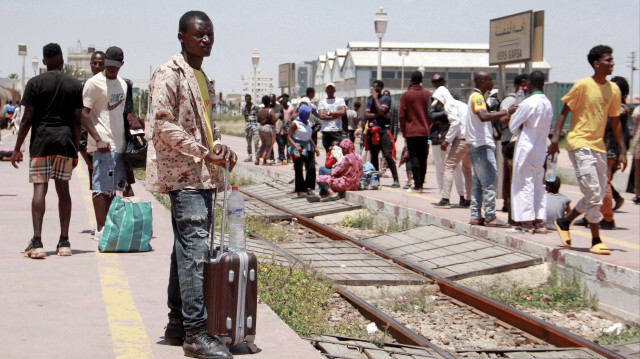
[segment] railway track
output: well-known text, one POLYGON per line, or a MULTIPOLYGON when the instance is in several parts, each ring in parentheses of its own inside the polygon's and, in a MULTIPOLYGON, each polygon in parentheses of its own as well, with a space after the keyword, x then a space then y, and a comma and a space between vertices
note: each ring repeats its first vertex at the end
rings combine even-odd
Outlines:
MULTIPOLYGON (((549 343, 559 348, 539 348, 532 351, 545 354, 527 356, 532 357, 556 357, 555 355, 543 356, 552 351, 563 351, 557 357, 586 357, 625 358, 623 355, 547 322, 460 285, 429 270, 407 262, 391 254, 373 247, 362 241, 351 237, 332 228, 301 215, 259 196, 240 190, 243 194, 262 202, 297 219, 298 223, 334 241, 347 241, 367 250, 434 281, 439 287, 440 293, 451 298, 451 302, 482 317, 489 318, 505 328, 513 327, 520 330, 514 334, 521 335, 534 344, 549 343), (589 356, 583 356, 568 352, 566 348, 585 348, 589 356)), ((379 328, 385 328, 400 344, 428 348, 430 357, 452 358, 451 354, 439 348, 420 335, 387 315, 377 308, 351 293, 341 286, 336 285, 337 291, 368 319, 376 323, 379 328)), ((299 262, 297 258, 269 241, 263 239, 281 253, 292 260, 299 262)), ((333 348, 339 343, 326 343, 326 339, 316 340, 309 338, 318 347, 324 346, 333 348)), ((517 353, 513 355, 502 355, 510 350, 498 349, 502 354, 495 354, 484 357, 525 357, 517 353)), ((459 356, 482 358, 481 351, 470 350, 459 356)), ((377 351, 362 358, 392 358, 395 356, 377 356, 377 351)), ((356 356, 341 356, 334 352, 331 358, 360 358, 356 356)), ((361 353, 363 349, 350 342, 344 346, 355 346, 361 353)), ((511 350, 511 352, 519 352, 527 349, 511 350)))

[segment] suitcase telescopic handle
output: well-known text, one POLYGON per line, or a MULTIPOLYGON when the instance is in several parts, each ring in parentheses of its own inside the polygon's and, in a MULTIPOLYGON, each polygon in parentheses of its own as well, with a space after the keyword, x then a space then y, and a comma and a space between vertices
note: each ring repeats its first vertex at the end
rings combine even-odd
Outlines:
MULTIPOLYGON (((229 163, 228 160, 225 164, 224 179, 223 202, 223 214, 221 220, 220 250, 216 254, 216 259, 220 258, 224 250, 224 236, 226 224, 227 200, 228 175, 229 171, 229 163)), ((215 230, 215 224, 217 209, 217 202, 218 190, 217 186, 214 190, 213 213, 213 218, 210 233, 210 242, 209 257, 213 257, 214 246, 215 230)))
POLYGON ((223 201, 223 212, 221 224, 220 247, 220 251, 217 252, 216 259, 219 259, 224 251, 224 245, 227 211, 228 200, 227 195, 228 180, 229 168, 229 160, 225 164, 224 178, 223 201))
POLYGON ((215 230, 215 226, 217 211, 217 203, 218 189, 217 186, 214 190, 213 208, 212 215, 212 220, 210 228, 210 240, 209 257, 213 257, 214 247, 215 230))

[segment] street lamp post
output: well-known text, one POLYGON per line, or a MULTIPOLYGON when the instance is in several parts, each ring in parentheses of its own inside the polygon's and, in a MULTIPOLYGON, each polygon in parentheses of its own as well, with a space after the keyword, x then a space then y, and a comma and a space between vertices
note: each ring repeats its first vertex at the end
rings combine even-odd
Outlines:
POLYGON ((260 103, 255 101, 257 101, 257 65, 258 67, 260 57, 257 49, 255 49, 252 55, 252 62, 254 70, 253 76, 254 74, 254 81, 253 92, 254 103, 260 103))
POLYGON ((399 54, 402 58, 402 62, 401 79, 401 91, 403 91, 405 90, 404 83, 404 74, 405 60, 405 56, 408 56, 409 52, 408 50, 401 50, 400 49, 399 54))
POLYGON ((32 60, 32 65, 34 72, 34 78, 37 74, 37 71, 39 62, 37 56, 34 56, 32 60))
POLYGON ((24 93, 25 83, 25 79, 24 81, 25 75, 25 59, 27 55, 27 48, 26 44, 20 44, 18 45, 19 49, 19 56, 23 56, 22 65, 21 88, 21 92, 24 93))
POLYGON ((382 43, 382 39, 386 31, 388 20, 387 14, 383 10, 381 6, 379 11, 374 19, 374 25, 376 34, 379 38, 378 55, 377 76, 377 80, 381 80, 381 63, 382 43))

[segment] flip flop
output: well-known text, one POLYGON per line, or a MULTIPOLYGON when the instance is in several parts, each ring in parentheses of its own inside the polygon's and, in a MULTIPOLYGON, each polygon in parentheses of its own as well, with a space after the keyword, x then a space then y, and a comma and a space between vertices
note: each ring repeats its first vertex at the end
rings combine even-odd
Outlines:
POLYGON ((508 233, 514 233, 533 234, 535 233, 535 229, 531 228, 526 228, 521 226, 517 226, 513 228, 506 231, 508 233))
POLYGON ((569 230, 563 230, 555 219, 554 224, 554 225, 557 231, 564 246, 571 248, 571 240, 569 232, 569 230))
POLYGON ((607 246, 605 244, 601 242, 591 247, 590 252, 595 254, 604 255, 610 255, 611 253, 607 246))
POLYGON ((468 223, 471 225, 480 225, 480 226, 484 225, 484 219, 473 219, 468 223))
POLYGON ((507 223, 503 222, 499 220, 497 220, 493 223, 485 223, 486 228, 487 227, 500 228, 510 228, 511 226, 507 223))

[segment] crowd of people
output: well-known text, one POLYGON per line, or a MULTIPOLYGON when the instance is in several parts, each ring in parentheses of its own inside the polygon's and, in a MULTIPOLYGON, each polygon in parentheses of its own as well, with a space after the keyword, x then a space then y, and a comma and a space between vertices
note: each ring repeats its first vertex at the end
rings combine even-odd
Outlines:
MULTIPOLYGON (((551 228, 556 229, 564 246, 571 247, 570 226, 582 213, 592 233, 591 253, 611 254, 599 235, 599 228, 615 228, 612 211, 622 204, 611 186, 611 176, 618 169, 625 171, 630 134, 624 132, 630 115, 634 120, 635 203, 640 203, 640 109, 631 112, 624 102, 630 88, 623 78, 606 79, 613 72, 613 49, 599 44, 586 56, 595 74, 577 82, 562 99, 564 106, 551 132, 553 110, 544 93, 545 75, 537 70, 515 79, 517 91, 500 101, 493 90, 493 78, 483 70, 474 74, 475 87, 465 103, 453 97, 441 75, 431 77, 434 93, 423 88, 423 72, 413 71, 409 88, 402 94, 395 110, 406 145, 402 158, 411 176, 407 191, 420 193, 424 190, 430 144, 436 167, 437 184, 441 199, 434 207, 451 208, 451 189, 455 182, 460 198, 460 207, 470 208, 470 224, 491 227, 513 227, 512 231, 522 233, 545 233, 551 228), (583 197, 572 209, 569 199, 559 193, 560 177, 545 179, 545 164, 557 154, 565 120, 572 113, 566 145, 583 197), (507 187, 502 189, 512 224, 496 218, 497 177, 504 176, 507 187), (498 173, 496 153, 504 158, 506 172, 498 173)), ((181 51, 154 72, 150 85, 151 112, 145 189, 170 195, 174 245, 170 263, 168 293, 169 320, 164 332, 167 344, 181 345, 186 355, 203 358, 232 358, 224 342, 207 333, 203 286, 203 264, 208 258, 208 236, 212 223, 213 192, 222 184, 218 165, 234 169, 238 156, 222 142, 214 122, 215 89, 202 67, 203 58, 210 56, 214 40, 213 24, 205 12, 190 10, 180 18, 177 30, 181 51)), ((49 180, 53 178, 59 201, 60 234, 56 254, 70 257, 69 225, 71 214, 69 180, 81 154, 88 166, 99 238, 111 200, 118 191, 132 197, 132 172, 122 160, 127 141, 144 129, 144 122, 132 114, 131 83, 118 75, 124 63, 124 51, 115 46, 91 56, 92 77, 83 84, 62 72, 64 62, 60 46, 52 42, 43 47, 43 61, 48 70, 28 81, 20 106, 2 109, 4 118, 23 109, 11 162, 16 168, 23 159, 21 147, 30 131, 29 182, 33 184, 33 235, 23 256, 37 259, 46 256, 42 241, 42 226, 49 180)), ((295 173, 294 194, 311 202, 338 200, 344 192, 359 189, 367 165, 382 173, 381 156, 392 176, 392 188, 399 188, 392 100, 381 80, 375 80, 364 110, 358 101, 349 109, 348 100, 335 96, 335 84, 325 84, 326 97, 316 104, 312 87, 294 108, 287 95, 262 97, 262 108, 253 104, 251 96, 246 94, 244 111, 248 161, 264 165, 292 160, 295 173), (320 153, 318 132, 325 152, 324 167, 315 165, 320 153), (362 151, 355 151, 358 140, 362 151)))
MULTIPOLYGON (((587 58, 594 70, 594 76, 580 80, 563 99, 564 107, 552 130, 553 114, 552 104, 544 94, 545 75, 539 71, 518 75, 514 79, 514 91, 500 100, 491 75, 483 70, 474 74, 475 87, 465 102, 456 99, 446 86, 446 80, 438 73, 431 78, 434 94, 423 87, 423 71, 412 72, 410 86, 401 94, 399 106, 393 106, 391 97, 380 80, 374 80, 363 112, 359 101, 348 109, 348 100, 335 96, 335 84, 329 83, 325 85, 326 98, 314 105, 315 89, 309 88, 296 109, 288 101, 288 96, 263 98, 263 110, 251 105, 251 96, 247 95, 245 114, 249 154, 255 135, 255 113, 262 111, 265 120, 259 121, 265 165, 276 133, 286 133, 289 141, 277 143, 294 163, 296 196, 311 201, 331 201, 339 198, 341 191, 357 190, 368 165, 380 174, 389 168, 393 180, 391 188, 400 188, 392 113, 397 111, 399 129, 405 143, 399 164, 406 164, 408 182, 404 188, 409 192, 422 193, 426 178, 427 160, 430 155, 435 165, 438 192, 442 198, 433 207, 445 209, 451 208, 451 193, 454 182, 460 199, 459 207, 470 208, 470 224, 503 228, 515 233, 544 233, 557 228, 563 244, 570 247, 569 226, 582 212, 586 216, 575 224, 590 226, 593 238, 590 252, 598 254, 611 253, 599 238, 599 229, 614 229, 613 212, 625 202, 611 184, 611 179, 616 170, 625 168, 630 136, 627 122, 631 114, 625 102, 630 88, 623 77, 607 78, 613 70, 612 48, 600 45, 592 48, 587 58), (570 112, 574 113, 566 136, 568 152, 575 169, 578 184, 584 196, 572 209, 568 198, 560 193, 560 176, 545 176, 548 160, 555 163, 566 116, 570 112), (509 213, 507 222, 496 217, 496 200, 499 189, 503 199, 503 211, 509 213), (317 167, 315 161, 320 154, 317 136, 319 131, 326 156, 325 166, 317 167), (360 140, 361 152, 356 154, 354 142, 360 140), (291 108, 291 113, 284 116, 282 108, 291 108)), ((288 160, 278 157, 283 164, 288 160)))

